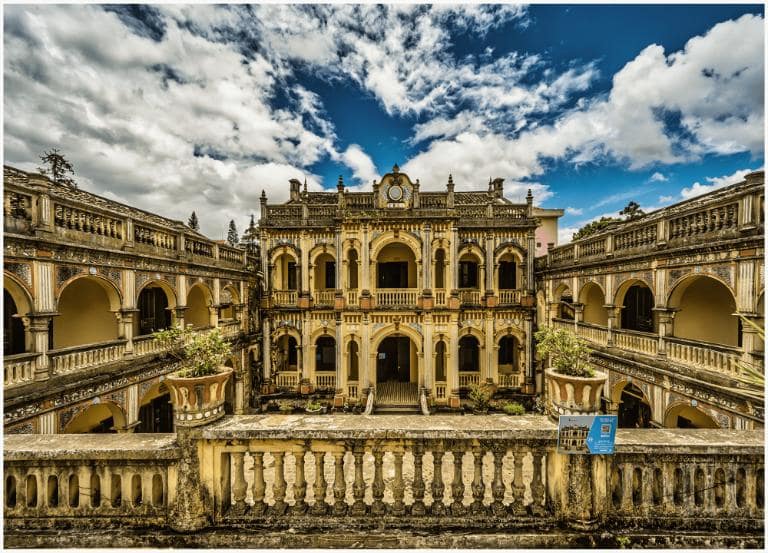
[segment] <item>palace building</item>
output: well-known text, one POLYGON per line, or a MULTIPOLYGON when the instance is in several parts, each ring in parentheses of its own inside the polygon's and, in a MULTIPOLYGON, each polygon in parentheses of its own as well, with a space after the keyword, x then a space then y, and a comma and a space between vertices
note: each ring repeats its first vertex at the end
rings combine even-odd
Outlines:
POLYGON ((396 165, 368 192, 349 192, 340 177, 336 192, 308 192, 298 180, 290 180, 290 200, 281 204, 269 204, 266 195, 261 196, 260 244, 266 291, 263 304, 264 379, 280 388, 333 388, 338 401, 359 399, 367 390, 377 390, 376 406, 417 407, 420 393, 437 403, 458 407, 460 389, 484 382, 534 393, 532 339, 534 308, 533 262, 537 224, 530 190, 525 204, 514 204, 504 197, 503 179, 491 180, 486 191, 457 191, 450 175, 443 192, 420 191, 420 182, 401 172, 396 165))
POLYGON ((233 343, 233 354, 227 364, 235 368, 235 377, 228 390, 227 411, 242 413, 250 405, 251 367, 258 353, 259 341, 253 326, 258 314, 250 312, 250 297, 255 287, 257 258, 249 257, 247 251, 211 241, 181 223, 53 182, 41 175, 28 173, 6 166, 4 170, 4 346, 4 425, 6 433, 151 432, 173 431, 171 404, 162 379, 179 367, 168 359, 151 333, 174 325, 191 325, 198 333, 217 328, 233 343))

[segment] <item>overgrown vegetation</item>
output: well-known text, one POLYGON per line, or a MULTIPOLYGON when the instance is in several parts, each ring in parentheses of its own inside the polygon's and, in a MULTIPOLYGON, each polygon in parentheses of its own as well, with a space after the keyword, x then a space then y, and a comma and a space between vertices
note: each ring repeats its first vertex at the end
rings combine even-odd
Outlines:
POLYGON ((76 189, 78 184, 68 175, 75 175, 74 170, 72 165, 57 148, 53 148, 43 153, 40 158, 44 166, 37 169, 40 173, 49 177, 54 183, 64 185, 76 189))
POLYGON ((504 404, 502 407, 503 412, 508 415, 515 416, 524 415, 526 411, 525 410, 524 406, 517 402, 512 401, 504 404))
POLYGON ((169 348, 171 354, 183 362, 185 369, 178 373, 183 377, 201 377, 216 374, 231 353, 232 347, 230 343, 225 340, 218 329, 205 333, 196 333, 189 327, 183 329, 179 326, 152 333, 154 337, 163 346, 169 348))
MULTIPOLYGON (((737 363, 740 373, 735 376, 736 380, 755 389, 752 393, 763 400, 765 393, 765 374, 763 369, 758 365, 742 361, 737 363)), ((748 326, 753 329, 763 343, 765 342, 765 329, 753 321, 738 313, 744 327, 748 326)))
POLYGON ((473 403, 474 410, 479 411, 487 411, 490 406, 490 402, 492 395, 492 390, 485 384, 473 384, 470 388, 469 398, 473 403))
POLYGON ((578 377, 591 377, 595 375, 595 371, 588 363, 591 350, 587 347, 586 342, 573 333, 564 329, 549 327, 544 327, 535 333, 537 353, 542 357, 549 357, 552 368, 558 373, 578 377))
POLYGON ((572 240, 578 240, 598 233, 604 230, 613 224, 622 222, 635 220, 645 216, 645 212, 641 209, 639 204, 635 201, 631 201, 618 213, 624 218, 610 217, 602 217, 598 220, 593 221, 585 225, 572 235, 572 240))

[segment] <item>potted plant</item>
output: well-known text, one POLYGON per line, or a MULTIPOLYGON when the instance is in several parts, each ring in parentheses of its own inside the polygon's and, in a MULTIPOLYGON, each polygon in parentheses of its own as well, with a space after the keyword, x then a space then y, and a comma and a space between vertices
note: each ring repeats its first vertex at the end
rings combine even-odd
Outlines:
POLYGON ((485 384, 473 384, 470 389, 469 398, 473 404, 473 412, 476 414, 485 414, 488 412, 492 395, 492 389, 485 384))
POLYGON ((320 414, 323 410, 323 406, 318 402, 313 399, 308 401, 305 407, 305 412, 312 414, 320 414))
POLYGON ((550 415, 554 417, 562 415, 594 414, 599 413, 602 390, 608 378, 606 373, 597 371, 588 364, 590 352, 584 341, 569 330, 544 327, 535 334, 537 352, 542 358, 549 357, 550 365, 545 371, 545 382, 548 399, 547 406, 550 415))
POLYGON ((226 384, 233 373, 233 368, 224 366, 224 362, 231 353, 231 346, 222 336, 218 329, 203 333, 187 328, 175 327, 153 333, 153 335, 161 345, 168 348, 170 354, 182 362, 182 369, 167 376, 164 382, 169 389, 173 406, 176 424, 189 427, 207 424, 224 416, 224 405, 226 384))

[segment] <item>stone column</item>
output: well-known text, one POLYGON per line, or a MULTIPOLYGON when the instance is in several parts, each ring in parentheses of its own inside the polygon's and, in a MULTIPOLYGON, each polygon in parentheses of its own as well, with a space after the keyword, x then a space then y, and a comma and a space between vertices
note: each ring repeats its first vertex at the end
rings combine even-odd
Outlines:
POLYGON ((456 407, 460 406, 459 389, 459 374, 458 317, 458 313, 452 313, 449 330, 450 352, 447 375, 447 396, 449 393, 449 406, 456 407))
POLYGON ((459 240, 458 229, 456 226, 452 226, 451 231, 451 243, 450 262, 452 270, 451 271, 451 295, 458 295, 459 273, 458 252, 459 240))
POLYGON ((431 272, 432 266, 431 243, 431 226, 429 223, 425 223, 423 228, 422 259, 422 272, 423 278, 422 291, 423 295, 427 296, 431 295, 431 272))
POLYGON ((300 240, 300 278, 301 276, 300 291, 301 295, 306 297, 310 295, 309 280, 310 275, 309 264, 309 254, 310 246, 309 239, 306 234, 306 232, 302 232, 300 240))
POLYGON ((607 304, 603 306, 607 311, 608 316, 607 323, 607 344, 610 348, 614 346, 614 336, 613 332, 614 328, 618 328, 619 324, 618 316, 620 318, 620 307, 618 307, 613 304, 607 304))
POLYGON ((362 336, 359 364, 358 363, 360 393, 361 391, 375 385, 375 374, 371 375, 370 350, 370 322, 368 313, 363 313, 361 326, 362 336))
POLYGON ((34 374, 34 381, 44 381, 49 379, 51 372, 50 359, 48 355, 49 335, 49 325, 56 313, 31 313, 21 318, 31 335, 32 347, 31 351, 41 354, 35 359, 34 374))
POLYGON ((494 332, 494 326, 493 311, 486 311, 485 316, 485 353, 486 357, 485 364, 485 375, 484 375, 486 382, 498 382, 498 375, 497 356, 494 360, 495 347, 494 332))
POLYGON ((338 226, 335 230, 335 246, 336 258, 334 266, 335 268, 335 296, 338 296, 342 294, 341 272, 342 263, 341 265, 342 251, 342 228, 338 226))
POLYGON ((535 393, 536 389, 535 376, 534 349, 533 324, 533 312, 527 311, 525 314, 525 333, 526 333, 524 346, 525 352, 525 369, 526 379, 525 390, 529 393, 535 393))
POLYGON ((663 357, 667 355, 666 340, 666 336, 671 336, 673 332, 673 322, 676 309, 666 308, 654 308, 653 310, 658 312, 658 341, 657 354, 663 357))
POLYGON ((342 351, 343 346, 342 335, 342 320, 340 316, 335 320, 335 351, 336 385, 336 396, 341 398, 345 397, 347 393, 346 378, 346 372, 344 369, 342 351))
POLYGON ((140 311, 137 309, 128 308, 126 309, 121 309, 116 315, 118 322, 119 333, 120 337, 126 340, 124 355, 133 355, 133 326, 135 314, 140 311))
POLYGON ((310 311, 304 311, 301 328, 301 341, 300 348, 303 352, 302 359, 302 365, 300 366, 301 374, 301 378, 310 382, 313 386, 316 385, 311 369, 313 365, 313 357, 311 349, 310 336, 310 328, 311 315, 310 311))
POLYGON ((268 317, 263 318, 263 330, 262 334, 263 344, 262 351, 263 349, 263 378, 265 383, 271 383, 271 336, 270 321, 268 317))
POLYGON ((424 316, 424 328, 422 352, 423 358, 423 375, 422 379, 424 388, 431 392, 434 380, 433 349, 432 341, 433 327, 432 314, 427 312, 424 316))
POLYGON ((361 291, 361 294, 369 294, 371 289, 370 276, 370 253, 368 233, 368 226, 364 224, 362 229, 363 237, 361 247, 362 279, 359 283, 359 287, 361 291))
POLYGON ((489 233, 486 235, 485 254, 485 296, 494 296, 494 256, 493 235, 489 233))

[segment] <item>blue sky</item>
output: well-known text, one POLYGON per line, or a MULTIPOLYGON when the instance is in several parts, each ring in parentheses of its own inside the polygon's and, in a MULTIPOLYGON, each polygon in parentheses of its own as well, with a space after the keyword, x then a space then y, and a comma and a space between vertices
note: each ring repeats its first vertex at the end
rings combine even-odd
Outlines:
POLYGON ((505 177, 507 197, 519 201, 530 186, 540 206, 568 209, 560 224, 562 239, 593 218, 616 213, 631 199, 651 210, 733 182, 764 163, 764 42, 763 5, 665 5, 301 6, 5 6, 5 162, 32 170, 42 149, 59 146, 73 160, 82 187, 181 220, 195 208, 207 235, 221 239, 231 217, 243 228, 263 188, 272 202, 286 199, 288 178, 307 178, 312 189, 334 186, 338 176, 360 191, 397 163, 426 189, 442 189, 450 172, 461 189, 484 189, 489 177, 505 177))

